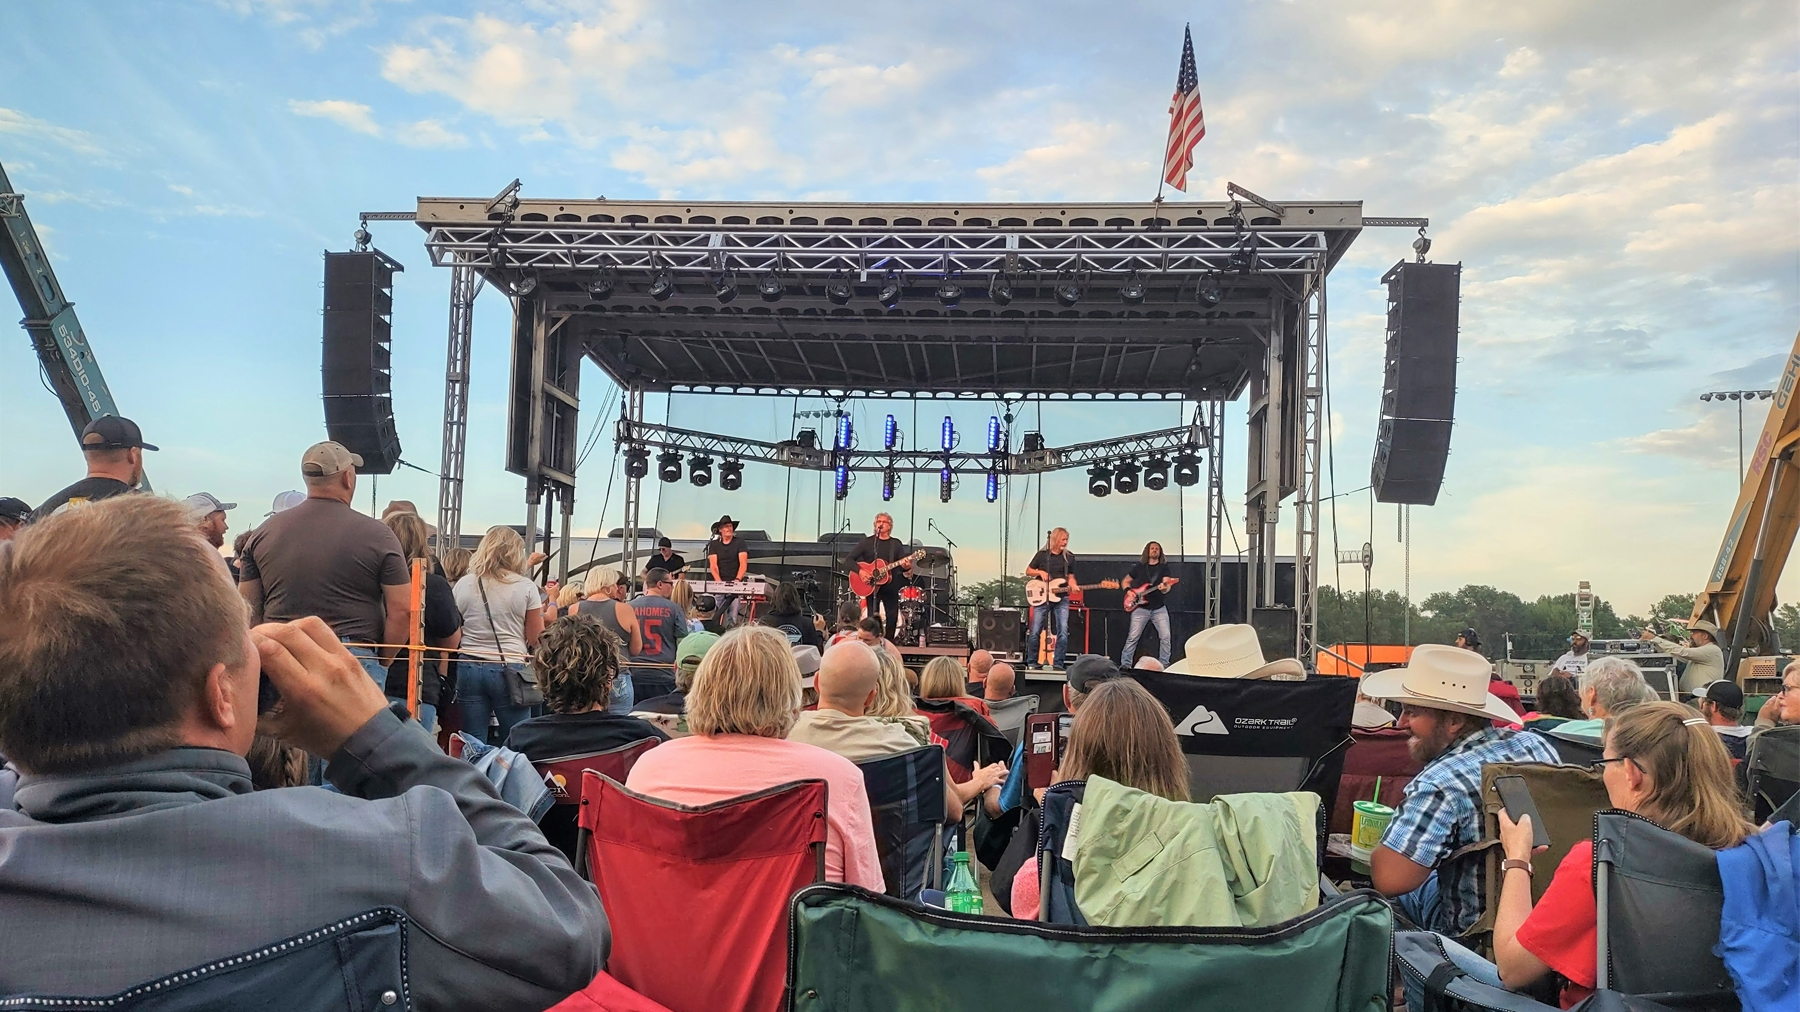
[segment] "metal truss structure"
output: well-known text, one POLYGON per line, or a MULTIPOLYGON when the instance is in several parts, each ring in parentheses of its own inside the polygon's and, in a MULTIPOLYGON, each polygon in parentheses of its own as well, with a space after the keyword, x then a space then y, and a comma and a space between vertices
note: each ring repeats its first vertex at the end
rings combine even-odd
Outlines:
POLYGON ((458 263, 452 267, 450 307, 446 363, 438 528, 439 545, 459 545, 462 522, 462 499, 467 423, 470 354, 471 350, 473 304, 484 282, 470 265, 458 263))

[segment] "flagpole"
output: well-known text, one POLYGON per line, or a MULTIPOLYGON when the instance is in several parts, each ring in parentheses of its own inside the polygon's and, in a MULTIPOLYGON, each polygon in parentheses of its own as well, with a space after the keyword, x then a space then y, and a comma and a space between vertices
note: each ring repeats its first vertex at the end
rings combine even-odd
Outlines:
MULTIPOLYGON (((1163 163, 1159 168, 1159 180, 1157 192, 1153 200, 1153 212, 1152 219, 1153 223, 1160 221, 1160 206, 1163 200, 1163 194, 1166 183, 1167 156, 1168 146, 1167 140, 1165 140, 1165 155, 1163 163)), ((1191 23, 1184 23, 1184 47, 1191 31, 1191 23)), ((1160 227, 1159 223, 1152 227, 1160 227)))

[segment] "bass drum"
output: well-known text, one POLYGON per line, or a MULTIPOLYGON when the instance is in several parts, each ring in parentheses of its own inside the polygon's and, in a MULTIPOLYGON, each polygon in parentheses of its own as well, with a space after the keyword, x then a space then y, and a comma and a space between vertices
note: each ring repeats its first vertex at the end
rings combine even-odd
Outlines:
POLYGON ((906 585, 899 590, 899 598, 903 601, 916 603, 924 600, 924 590, 916 585, 906 585))

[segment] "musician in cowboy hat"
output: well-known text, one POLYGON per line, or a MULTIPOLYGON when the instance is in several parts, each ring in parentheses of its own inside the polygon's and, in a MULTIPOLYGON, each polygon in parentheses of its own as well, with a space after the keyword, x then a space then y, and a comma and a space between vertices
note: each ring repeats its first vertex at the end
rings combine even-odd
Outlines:
POLYGON ((1265 662, 1259 638, 1253 626, 1245 624, 1220 624, 1195 634, 1186 641, 1183 658, 1165 669, 1170 673, 1206 677, 1260 680, 1305 680, 1306 672, 1302 662, 1291 658, 1281 658, 1271 662, 1265 662))
POLYGON ((1463 860, 1439 869, 1443 860, 1458 849, 1482 840, 1481 768, 1486 763, 1517 762, 1559 763, 1558 756, 1543 737, 1494 726, 1515 721, 1518 714, 1488 689, 1490 666, 1484 658, 1469 650, 1438 644, 1417 646, 1405 667, 1372 673, 1361 680, 1362 695, 1403 704, 1398 725, 1409 731, 1408 750, 1423 767, 1404 792, 1403 799, 1369 862, 1374 888, 1389 896, 1416 926, 1455 937, 1481 917, 1483 901, 1478 862, 1463 860))
POLYGON ((1684 645, 1673 640, 1658 636, 1648 629, 1643 630, 1640 637, 1658 651, 1673 656, 1686 662, 1681 677, 1681 692, 1690 694, 1697 688, 1725 679, 1723 650, 1718 643, 1720 631, 1716 624, 1705 619, 1691 622, 1688 627, 1689 645, 1684 645))
MULTIPOLYGON (((748 573, 748 551, 745 543, 735 538, 737 521, 727 513, 710 527, 714 537, 704 548, 712 581, 743 581, 748 573)), ((740 615, 741 596, 733 594, 719 595, 718 602, 721 626, 726 627, 735 624, 740 615)))

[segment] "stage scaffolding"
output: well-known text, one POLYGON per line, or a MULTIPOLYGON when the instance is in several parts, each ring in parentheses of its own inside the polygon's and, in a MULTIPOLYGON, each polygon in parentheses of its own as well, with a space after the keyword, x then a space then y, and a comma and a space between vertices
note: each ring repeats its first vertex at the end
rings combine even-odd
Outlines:
MULTIPOLYGON (((1207 623, 1218 621, 1225 514, 1222 420, 1225 402, 1247 395, 1245 523, 1249 560, 1246 603, 1264 631, 1290 624, 1294 654, 1312 656, 1318 574, 1318 512, 1328 273, 1364 226, 1404 220, 1363 218, 1360 202, 1123 204, 856 204, 522 199, 516 183, 496 198, 420 198, 414 215, 434 264, 453 268, 441 527, 459 529, 470 301, 482 281, 506 293, 514 305, 508 469, 525 476, 532 541, 550 545, 556 502, 565 542, 573 514, 579 362, 591 359, 626 391, 614 439, 622 448, 671 449, 801 469, 1022 474, 1156 456, 1204 455, 1207 623), (973 452, 834 450, 829 431, 812 447, 672 428, 643 418, 645 394, 690 392, 790 397, 1058 400, 1176 400, 1194 405, 1177 427, 1034 451, 1015 445, 973 452), (1295 604, 1277 607, 1275 530, 1282 501, 1295 509, 1295 604)), ((624 563, 637 566, 641 478, 625 482, 624 563)))

